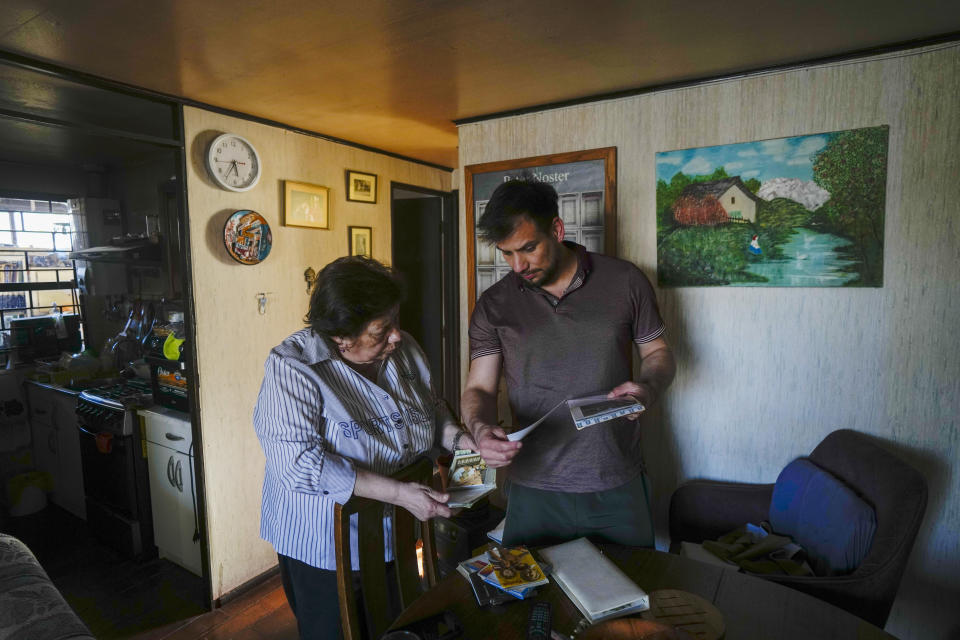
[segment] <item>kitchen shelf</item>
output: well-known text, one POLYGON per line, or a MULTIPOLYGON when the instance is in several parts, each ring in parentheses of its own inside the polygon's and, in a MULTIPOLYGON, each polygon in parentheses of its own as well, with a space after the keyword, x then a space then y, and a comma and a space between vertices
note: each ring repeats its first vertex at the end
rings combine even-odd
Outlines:
POLYGON ((154 243, 146 241, 142 243, 122 245, 110 245, 79 250, 67 254, 71 259, 98 262, 106 262, 133 265, 142 265, 152 267, 158 267, 162 265, 163 251, 163 246, 161 242, 154 243))

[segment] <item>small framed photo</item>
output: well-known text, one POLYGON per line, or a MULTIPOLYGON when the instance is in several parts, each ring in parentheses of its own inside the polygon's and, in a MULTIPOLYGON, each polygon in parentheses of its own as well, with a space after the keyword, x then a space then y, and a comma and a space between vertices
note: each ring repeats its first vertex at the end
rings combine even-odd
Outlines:
POLYGON ((371 203, 377 203, 377 176, 374 174, 364 173, 351 170, 346 170, 346 192, 348 201, 371 203))
POLYGON ((329 229, 329 191, 327 187, 291 181, 284 181, 285 190, 284 207, 284 225, 289 226, 294 226, 324 229, 329 229))
POLYGON ((372 228, 361 226, 348 226, 348 237, 349 255, 354 256, 364 256, 368 258, 372 258, 372 228))

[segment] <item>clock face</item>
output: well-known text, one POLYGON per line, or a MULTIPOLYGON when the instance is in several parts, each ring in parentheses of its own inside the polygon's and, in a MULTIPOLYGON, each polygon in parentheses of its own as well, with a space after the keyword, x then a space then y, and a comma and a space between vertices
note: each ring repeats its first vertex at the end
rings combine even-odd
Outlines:
POLYGON ((259 179, 261 170, 259 157, 252 144, 242 137, 232 134, 224 134, 217 137, 211 144, 208 151, 207 162, 209 172, 217 184, 226 189, 239 192, 248 190, 254 187, 259 179))

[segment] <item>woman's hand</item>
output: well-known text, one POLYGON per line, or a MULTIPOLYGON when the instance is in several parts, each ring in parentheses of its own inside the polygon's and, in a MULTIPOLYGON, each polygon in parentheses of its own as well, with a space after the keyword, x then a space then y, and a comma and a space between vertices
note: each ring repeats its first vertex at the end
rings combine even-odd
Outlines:
POLYGON ((437 516, 448 517, 452 514, 451 509, 445 505, 449 498, 449 494, 439 491, 418 483, 400 483, 397 499, 395 504, 404 508, 420 520, 427 520, 437 516))
POLYGON ((449 494, 435 490, 427 486, 414 482, 406 483, 367 470, 357 469, 353 495, 369 498, 403 507, 420 520, 425 520, 438 516, 449 517, 452 511, 445 504, 449 499, 449 494))

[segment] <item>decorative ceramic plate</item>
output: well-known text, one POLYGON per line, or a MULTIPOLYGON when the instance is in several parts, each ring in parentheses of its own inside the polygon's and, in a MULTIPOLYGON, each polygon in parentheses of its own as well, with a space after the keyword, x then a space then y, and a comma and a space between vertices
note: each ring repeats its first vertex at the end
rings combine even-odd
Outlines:
POLYGON ((272 247, 272 234, 268 224, 261 214, 251 210, 238 210, 228 217, 224 227, 224 242, 229 255, 242 264, 251 265, 257 264, 267 257, 272 247))

